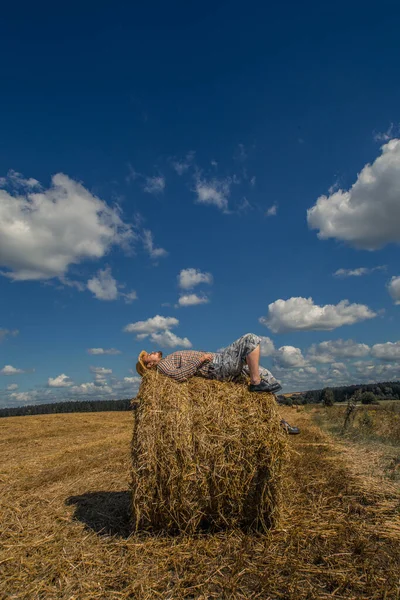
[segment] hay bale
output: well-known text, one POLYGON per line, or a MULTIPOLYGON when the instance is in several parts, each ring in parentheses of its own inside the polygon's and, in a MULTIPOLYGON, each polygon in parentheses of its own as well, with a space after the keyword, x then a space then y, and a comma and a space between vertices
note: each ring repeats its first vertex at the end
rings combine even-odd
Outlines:
POLYGON ((136 530, 146 529, 156 531, 193 533, 205 527, 215 530, 228 527, 241 527, 247 529, 268 529, 277 523, 281 501, 281 472, 286 452, 286 435, 282 430, 274 396, 270 394, 249 393, 245 384, 218 382, 195 377, 184 383, 179 383, 156 372, 148 372, 144 377, 139 390, 132 447, 132 485, 134 524, 136 530))

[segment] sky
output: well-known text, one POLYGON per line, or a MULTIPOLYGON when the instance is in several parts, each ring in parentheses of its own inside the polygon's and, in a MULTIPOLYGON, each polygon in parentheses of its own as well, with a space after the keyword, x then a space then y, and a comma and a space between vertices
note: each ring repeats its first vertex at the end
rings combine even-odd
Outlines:
POLYGON ((392 2, 276 3, 227 1, 126 3, 25 3, 3 6, 0 24, 1 85, 0 104, 0 407, 66 400, 128 398, 136 395, 140 381, 134 366, 141 349, 217 351, 249 331, 262 336, 262 364, 271 370, 287 392, 355 383, 394 380, 400 378, 400 115, 399 38, 400 4, 392 2))

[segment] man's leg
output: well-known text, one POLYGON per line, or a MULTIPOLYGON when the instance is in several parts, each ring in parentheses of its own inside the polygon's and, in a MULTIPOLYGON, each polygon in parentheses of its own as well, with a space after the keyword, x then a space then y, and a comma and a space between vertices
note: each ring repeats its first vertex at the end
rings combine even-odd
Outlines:
MULTIPOLYGON (((258 349, 258 359, 257 354, 249 360, 253 363, 259 363, 260 344, 261 340, 259 336, 250 333, 244 335, 225 348, 222 352, 218 354, 212 364, 215 378, 224 381, 231 381, 238 377, 241 373, 243 368, 246 364, 247 360, 247 356, 258 349)), ((255 380, 259 379, 258 370, 255 374, 255 380)))
POLYGON ((256 345, 258 346, 246 356, 246 361, 249 371, 250 376, 251 384, 258 385, 261 381, 259 369, 260 351, 260 345, 256 345))
POLYGON ((215 378, 221 380, 226 381, 233 380, 245 370, 246 375, 250 375, 251 382, 250 387, 250 391, 266 391, 275 392, 282 388, 275 379, 270 383, 269 379, 262 375, 270 372, 259 366, 261 338, 253 333, 247 333, 224 349, 222 353, 218 355, 213 365, 215 378))

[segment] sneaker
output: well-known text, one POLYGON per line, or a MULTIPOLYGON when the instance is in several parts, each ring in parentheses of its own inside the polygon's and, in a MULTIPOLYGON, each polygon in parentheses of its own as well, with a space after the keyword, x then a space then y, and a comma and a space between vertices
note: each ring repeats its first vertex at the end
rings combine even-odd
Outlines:
POLYGON ((258 392, 275 393, 280 390, 282 389, 279 383, 269 384, 264 380, 261 379, 260 383, 258 384, 250 384, 248 388, 250 392, 258 392))
POLYGON ((299 428, 294 426, 292 426, 286 421, 282 419, 280 423, 287 433, 292 435, 299 434, 300 432, 299 428))

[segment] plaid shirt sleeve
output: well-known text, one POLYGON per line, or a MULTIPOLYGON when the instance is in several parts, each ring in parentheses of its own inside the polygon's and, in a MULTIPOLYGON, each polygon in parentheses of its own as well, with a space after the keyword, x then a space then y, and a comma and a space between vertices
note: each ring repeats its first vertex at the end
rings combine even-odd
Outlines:
POLYGON ((202 364, 200 359, 201 353, 197 352, 187 352, 184 354, 178 351, 168 356, 160 361, 157 366, 157 370, 161 373, 178 381, 181 382, 185 381, 194 375, 202 364))

